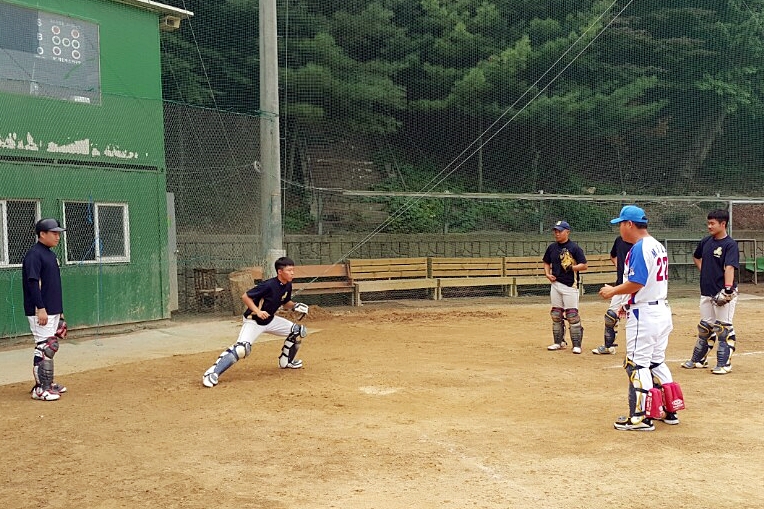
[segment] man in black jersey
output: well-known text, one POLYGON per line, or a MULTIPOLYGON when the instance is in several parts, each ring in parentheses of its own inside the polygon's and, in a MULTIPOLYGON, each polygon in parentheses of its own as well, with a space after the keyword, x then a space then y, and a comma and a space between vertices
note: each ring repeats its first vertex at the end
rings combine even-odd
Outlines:
POLYGON ((737 285, 735 281, 735 272, 739 265, 739 249, 736 241, 728 235, 726 230, 729 219, 727 210, 719 209, 709 213, 707 217, 707 227, 710 235, 701 240, 693 255, 694 262, 700 271, 700 312, 701 318, 698 328, 698 339, 691 358, 681 365, 685 369, 708 368, 707 355, 714 345, 718 341, 716 366, 711 373, 721 375, 729 373, 732 368, 730 359, 735 349, 736 338, 733 326, 733 319, 737 301, 737 285))
POLYGON ((581 355, 582 349, 583 328, 578 310, 580 277, 579 272, 587 270, 588 266, 583 250, 574 242, 569 239, 570 231, 570 224, 565 221, 558 221, 552 228, 555 241, 547 247, 542 259, 547 279, 551 282, 550 294, 551 304, 551 317, 553 324, 553 336, 554 342, 546 348, 552 351, 565 349, 567 345, 565 338, 565 321, 569 323, 571 340, 573 344, 572 353, 581 355))
POLYGON ((239 360, 248 356, 251 352, 252 344, 264 331, 285 338, 278 366, 283 369, 300 369, 303 365, 302 361, 295 358, 303 337, 307 334, 306 328, 275 314, 279 308, 307 313, 308 307, 304 304, 292 302, 291 297, 295 262, 289 258, 281 257, 275 261, 276 277, 265 280, 243 294, 242 299, 246 306, 243 316, 243 322, 237 342, 222 352, 217 360, 203 375, 203 386, 211 388, 218 384, 219 376, 239 360))

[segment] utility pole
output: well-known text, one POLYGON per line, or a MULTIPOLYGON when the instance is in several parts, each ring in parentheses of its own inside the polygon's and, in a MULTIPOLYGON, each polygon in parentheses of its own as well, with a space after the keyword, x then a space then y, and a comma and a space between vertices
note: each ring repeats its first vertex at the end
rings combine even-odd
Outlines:
POLYGON ((259 4, 260 110, 261 188, 261 238, 263 254, 265 262, 264 273, 266 277, 275 276, 274 261, 285 254, 283 247, 283 234, 281 214, 280 143, 279 113, 277 19, 276 0, 260 0, 259 4))

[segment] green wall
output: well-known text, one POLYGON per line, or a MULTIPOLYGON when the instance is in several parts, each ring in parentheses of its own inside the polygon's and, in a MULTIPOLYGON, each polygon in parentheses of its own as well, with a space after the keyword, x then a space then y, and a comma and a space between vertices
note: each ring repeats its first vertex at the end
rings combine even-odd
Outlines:
MULTIPOLYGON (((42 216, 63 217, 63 203, 68 200, 101 203, 127 203, 129 212, 130 263, 65 263, 63 236, 57 251, 60 260, 67 321, 74 327, 106 325, 168 318, 169 285, 168 281, 166 188, 158 15, 109 0, 19 0, 9 2, 99 24, 102 105, 82 104, 55 99, 0 93, 0 199, 40 200, 42 216), (87 147, 86 153, 64 153, 47 150, 50 145, 87 147), (24 146, 11 148, 1 142, 14 136, 24 146)), ((19 268, 0 268, 0 338, 28 333, 28 325, 24 315, 19 268)))

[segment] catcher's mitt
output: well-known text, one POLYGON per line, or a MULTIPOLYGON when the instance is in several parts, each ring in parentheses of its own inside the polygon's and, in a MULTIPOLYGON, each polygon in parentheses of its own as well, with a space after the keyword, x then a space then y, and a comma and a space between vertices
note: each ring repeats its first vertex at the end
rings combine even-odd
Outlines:
POLYGON ((712 301, 715 305, 720 306, 724 306, 736 297, 738 293, 737 288, 725 288, 721 290, 716 294, 712 297, 712 301))
POLYGON ((68 330, 67 324, 63 318, 62 317, 59 321, 57 329, 54 335, 58 338, 64 340, 62 339, 66 339, 68 330))

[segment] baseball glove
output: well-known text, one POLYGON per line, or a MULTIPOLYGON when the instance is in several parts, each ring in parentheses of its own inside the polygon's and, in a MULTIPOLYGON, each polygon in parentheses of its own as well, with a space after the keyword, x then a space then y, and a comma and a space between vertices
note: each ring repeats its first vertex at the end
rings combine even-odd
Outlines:
POLYGON ((738 293, 737 288, 725 288, 721 290, 716 294, 712 297, 712 301, 715 305, 720 306, 724 306, 736 297, 738 293))
POLYGON ((309 308, 306 304, 302 303, 295 303, 294 308, 293 306, 293 311, 304 314, 308 314, 309 310, 309 308))
POLYGON ((58 338, 64 340, 62 339, 66 339, 68 330, 67 324, 63 318, 62 317, 59 321, 57 329, 54 335, 58 338))

